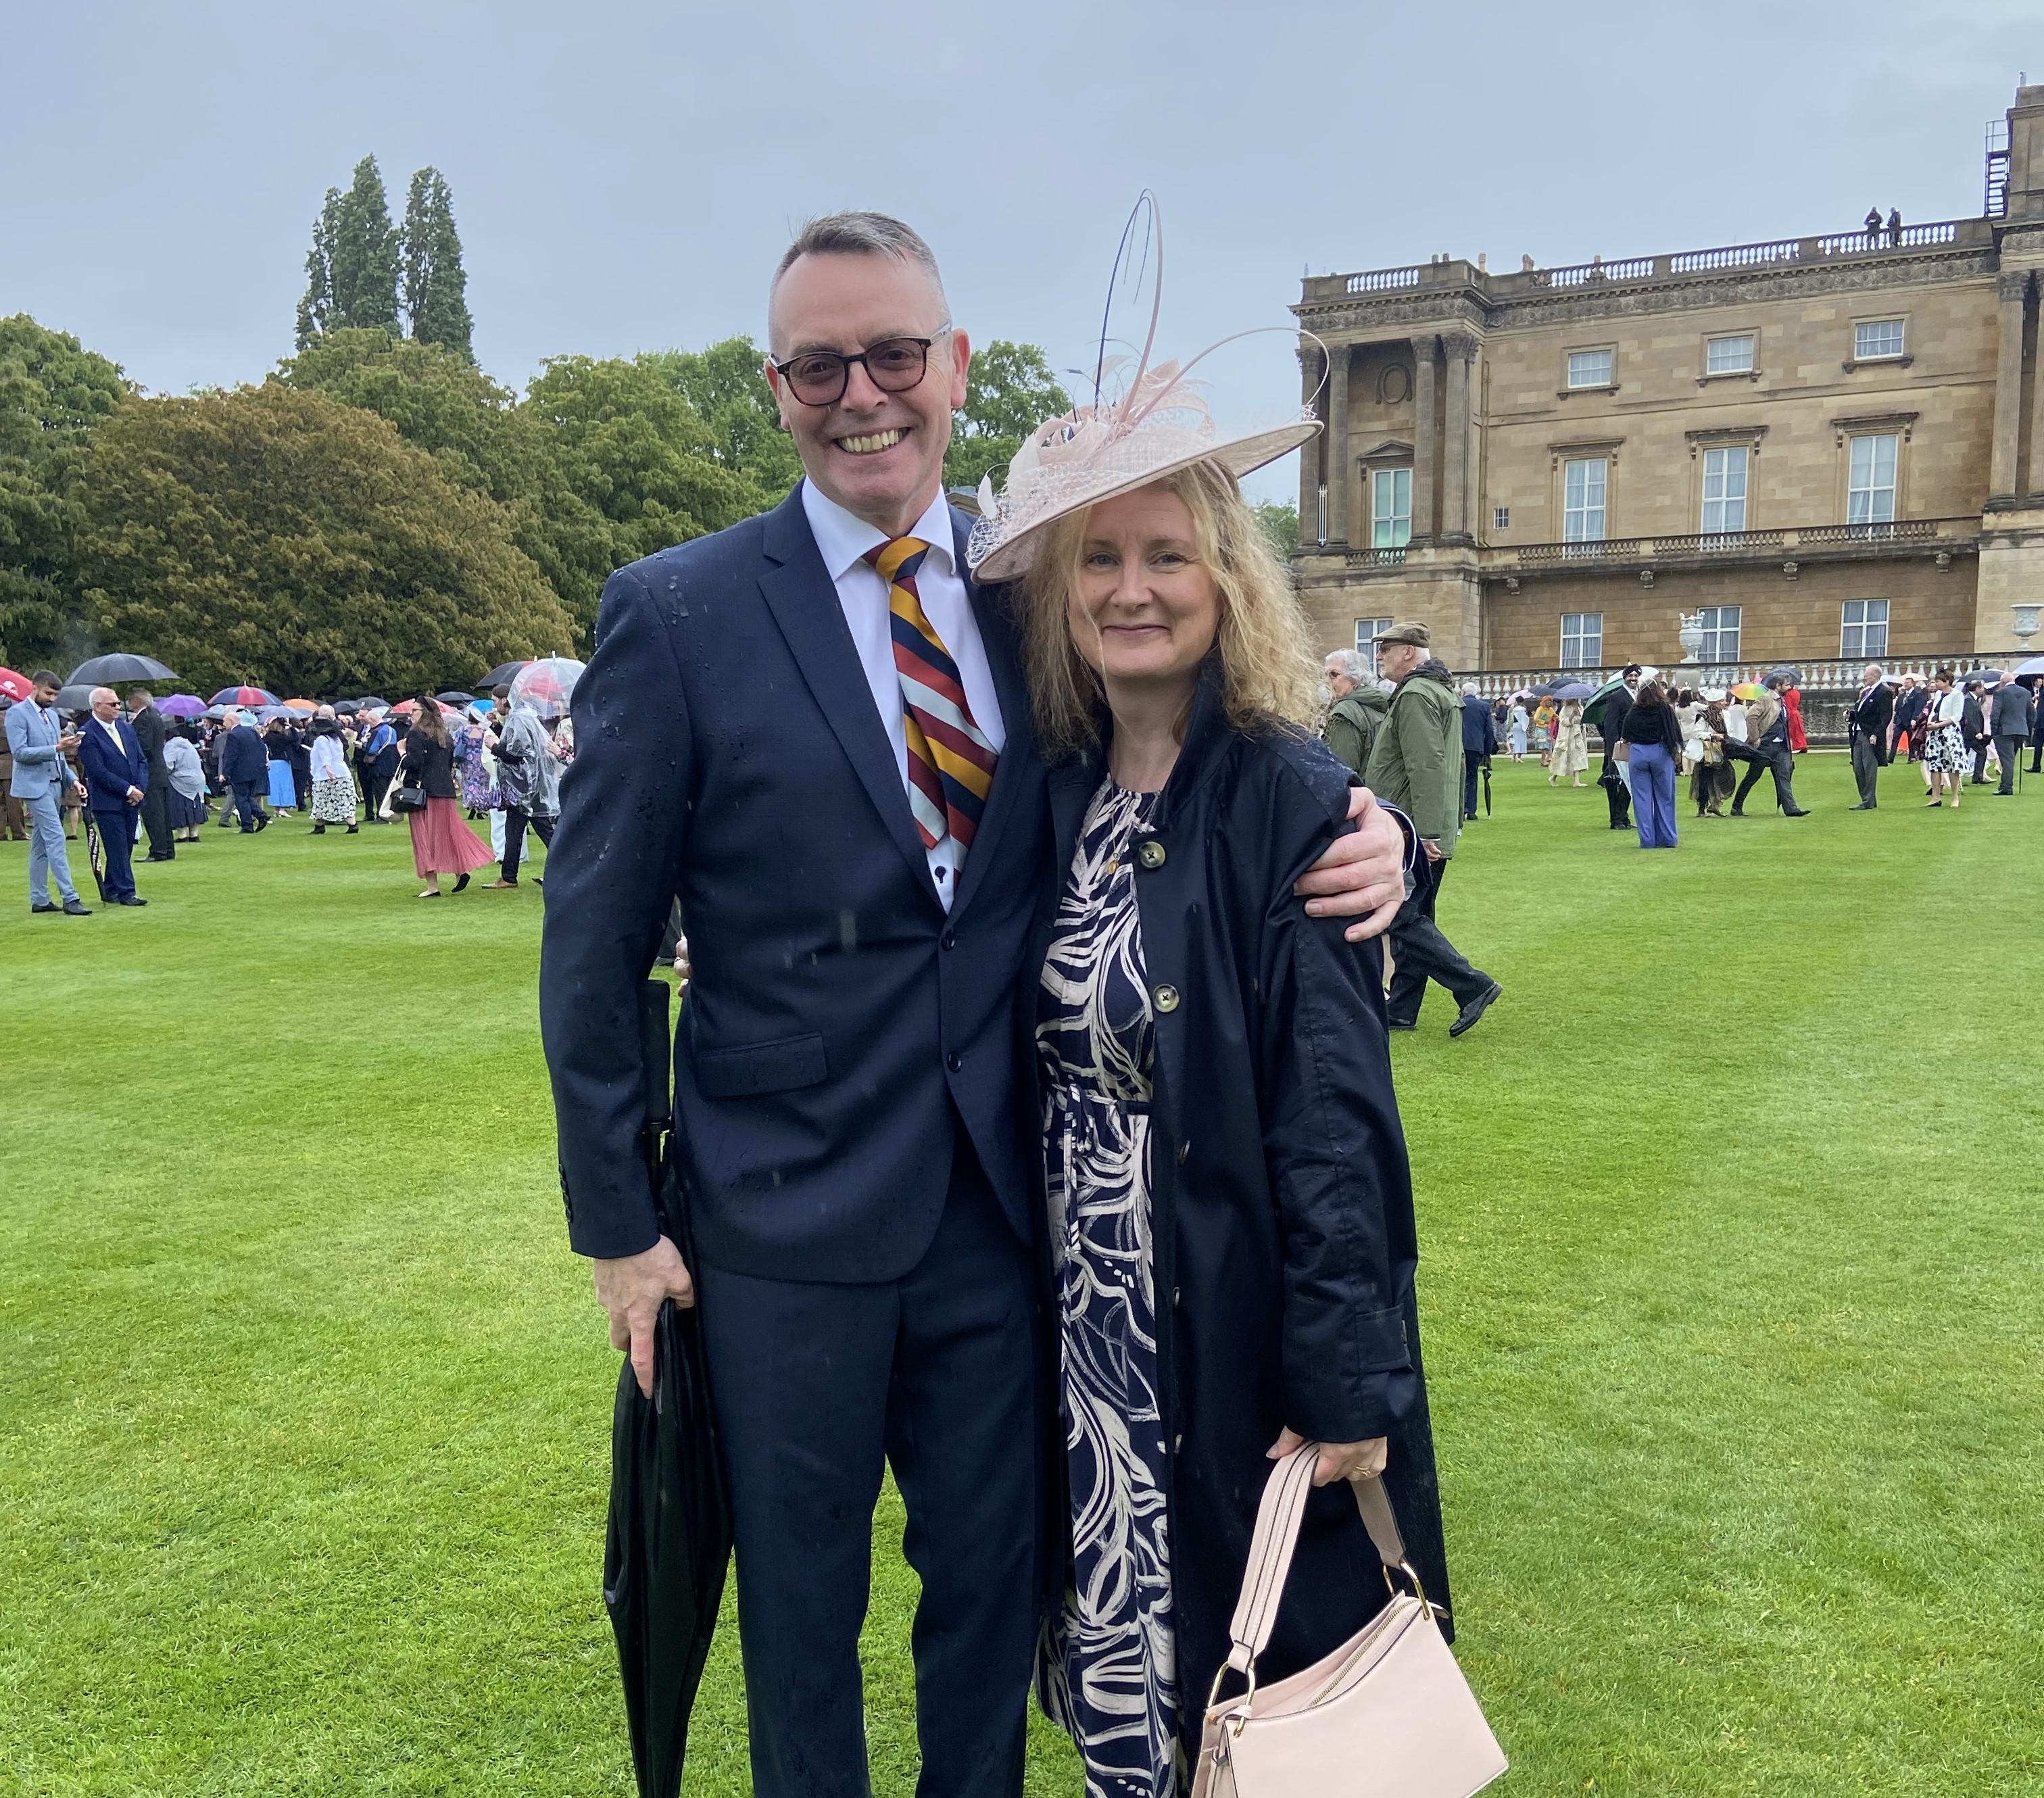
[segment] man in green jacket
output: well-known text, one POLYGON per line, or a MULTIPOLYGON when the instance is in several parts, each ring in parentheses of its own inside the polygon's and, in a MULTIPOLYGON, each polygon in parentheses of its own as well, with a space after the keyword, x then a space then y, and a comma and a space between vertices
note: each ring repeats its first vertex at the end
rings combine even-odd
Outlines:
POLYGON ((1371 677, 1366 659, 1356 651, 1333 651, 1326 659, 1323 671, 1333 700, 1324 729, 1323 740, 1331 752, 1359 777, 1365 773, 1374 742, 1388 710, 1388 697, 1371 677))
POLYGON ((1429 978, 1449 989, 1460 1009, 1448 1033, 1458 1037, 1473 1027, 1501 992, 1500 982, 1470 965, 1440 931, 1435 916, 1439 890, 1459 832, 1462 789, 1462 706, 1448 668, 1430 654, 1430 632, 1421 622, 1399 622, 1377 639, 1380 669, 1397 683, 1370 755, 1364 781, 1381 802, 1404 812, 1420 838, 1422 853, 1412 872, 1413 889, 1389 933, 1396 966, 1387 1002, 1391 1028, 1415 1029, 1429 978))

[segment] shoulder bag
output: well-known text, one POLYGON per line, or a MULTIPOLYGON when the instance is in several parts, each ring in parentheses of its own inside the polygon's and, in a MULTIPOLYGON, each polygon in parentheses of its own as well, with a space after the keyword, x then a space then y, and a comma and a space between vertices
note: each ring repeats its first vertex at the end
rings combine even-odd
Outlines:
POLYGON ((1397 1523, 1379 1479, 1352 1481, 1358 1509, 1381 1561, 1390 1601, 1360 1632, 1316 1665, 1259 1690, 1254 1664, 1268 1646, 1308 1495, 1319 1445, 1309 1443, 1277 1465, 1263 1493, 1240 1596, 1230 1628, 1231 1647, 1209 1696, 1193 1792, 1200 1798, 1469 1798, 1504 1773, 1508 1764, 1439 1629, 1435 1612, 1407 1561, 1397 1523), (1219 1696, 1231 1670, 1247 1681, 1247 1691, 1230 1700, 1219 1696), (1411 1584, 1409 1594, 1393 1582, 1394 1571, 1411 1584))

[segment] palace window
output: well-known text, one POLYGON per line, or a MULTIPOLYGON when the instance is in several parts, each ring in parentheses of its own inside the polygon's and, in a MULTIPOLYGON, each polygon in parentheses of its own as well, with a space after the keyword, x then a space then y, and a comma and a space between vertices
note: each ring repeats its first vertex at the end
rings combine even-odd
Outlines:
POLYGON ((1567 385, 1570 389, 1607 387, 1613 384, 1615 352, 1610 348, 1570 352, 1567 359, 1567 385))
POLYGON ((1854 359, 1860 362, 1899 357, 1904 353, 1904 321, 1899 318, 1856 322, 1854 359))
POLYGON ((1571 668, 1595 668, 1602 667, 1602 613, 1564 613, 1561 618, 1560 663, 1562 667, 1571 668))
POLYGON ((1371 547, 1380 549, 1401 548, 1408 544, 1412 533, 1412 468, 1380 468, 1371 471, 1372 513, 1371 547))
POLYGON ((1387 617, 1358 618, 1355 620, 1355 649, 1366 658, 1374 674, 1377 667, 1377 638, 1392 627, 1393 619, 1387 617))
POLYGON ((1712 375, 1751 372, 1755 366, 1756 334, 1747 332, 1710 338, 1706 342, 1706 374, 1712 375))
POLYGON ((1892 522, 1896 516, 1896 474, 1899 437, 1893 433, 1856 436, 1850 440, 1848 502, 1848 524, 1876 524, 1892 522))
POLYGON ((1701 608, 1698 616, 1704 635, 1699 653, 1702 662, 1712 664, 1735 663, 1739 659, 1742 607, 1735 605, 1701 608))
POLYGON ((1568 543, 1600 542, 1606 537, 1606 497, 1608 463, 1604 457, 1568 460, 1564 465, 1564 541, 1568 543))
POLYGON ((1885 599, 1846 601, 1842 608, 1840 657, 1854 660, 1881 660, 1887 655, 1889 602, 1885 599))
POLYGON ((1510 511, 1508 506, 1499 505, 1493 508, 1493 531, 1502 532, 1510 528, 1510 511))
POLYGON ((1749 448, 1745 445, 1708 448, 1704 453, 1704 488, 1700 529, 1704 534, 1734 533, 1746 530, 1749 448))

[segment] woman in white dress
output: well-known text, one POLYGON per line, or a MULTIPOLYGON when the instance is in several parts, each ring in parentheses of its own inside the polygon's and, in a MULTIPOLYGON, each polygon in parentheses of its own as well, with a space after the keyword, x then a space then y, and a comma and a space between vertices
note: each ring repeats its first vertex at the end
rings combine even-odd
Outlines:
POLYGON ((1523 701, 1516 698, 1512 701, 1508 717, 1508 736, 1509 759, 1515 763, 1522 761, 1527 755, 1530 715, 1523 701))
POLYGON ((1943 805, 1942 790, 1949 789, 1951 809, 1958 809, 1969 757, 1962 732, 1965 695, 1958 688, 1952 670, 1940 668, 1933 678, 1931 700, 1924 714, 1925 747, 1922 765, 1930 793, 1928 805, 1934 809, 1943 805))
POLYGON ((348 763, 345 743, 332 708, 325 705, 319 708, 310 729, 311 812, 315 820, 310 834, 324 834, 328 823, 344 825, 348 834, 356 834, 355 787, 348 763))

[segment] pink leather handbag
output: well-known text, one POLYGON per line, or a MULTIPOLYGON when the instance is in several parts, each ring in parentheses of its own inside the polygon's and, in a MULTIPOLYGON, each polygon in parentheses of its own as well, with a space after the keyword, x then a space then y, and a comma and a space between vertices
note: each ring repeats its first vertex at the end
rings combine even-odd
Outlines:
POLYGON ((1269 1644, 1308 1496, 1320 1445, 1309 1443, 1278 1464, 1266 1485, 1239 1603, 1231 1624, 1231 1650, 1216 1679, 1204 1722, 1193 1798, 1468 1798, 1505 1772, 1507 1762, 1439 1628, 1435 1612, 1410 1566, 1389 1502, 1377 1478, 1351 1482, 1360 1512, 1382 1562, 1391 1600, 1361 1631, 1318 1664, 1259 1690, 1254 1664, 1269 1644), (1224 1701, 1219 1693, 1231 1670, 1246 1679, 1247 1691, 1224 1701), (1396 1571, 1412 1584, 1408 1594, 1391 1581, 1396 1571))

